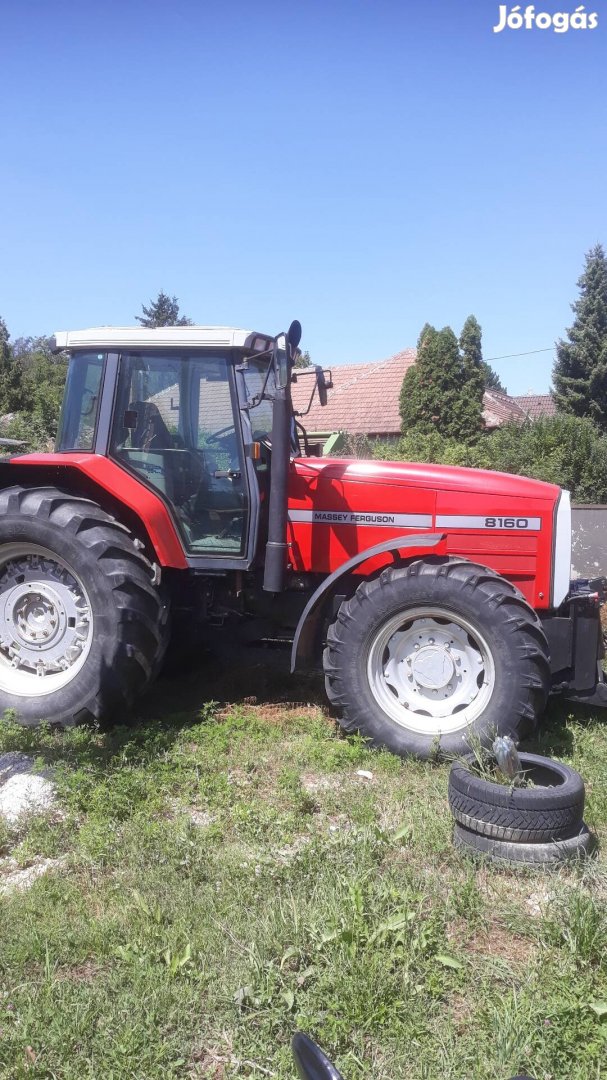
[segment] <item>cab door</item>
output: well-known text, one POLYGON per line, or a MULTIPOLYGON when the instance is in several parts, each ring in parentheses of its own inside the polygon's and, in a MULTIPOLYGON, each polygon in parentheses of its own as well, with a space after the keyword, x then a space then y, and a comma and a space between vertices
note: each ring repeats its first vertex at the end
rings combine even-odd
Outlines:
POLYGON ((201 481, 191 509, 191 543, 193 551, 212 555, 217 553, 223 556, 241 556, 245 554, 247 535, 249 501, 240 425, 236 421, 235 399, 228 368, 197 361, 189 372, 192 383, 190 399, 195 409, 189 420, 192 424, 192 441, 201 466, 201 481))
POLYGON ((190 564, 195 567, 248 567, 252 557, 249 486, 234 381, 234 366, 230 355, 158 353, 149 351, 121 356, 119 382, 114 412, 111 453, 122 466, 137 474, 143 483, 156 490, 167 503, 179 529, 190 564))

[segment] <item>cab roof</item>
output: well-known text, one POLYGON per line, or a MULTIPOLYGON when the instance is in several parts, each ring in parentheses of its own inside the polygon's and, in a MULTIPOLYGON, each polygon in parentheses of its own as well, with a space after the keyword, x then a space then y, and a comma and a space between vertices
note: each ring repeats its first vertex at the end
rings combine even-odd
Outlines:
POLYGON ((273 340, 271 336, 246 329, 218 326, 187 325, 152 328, 103 326, 80 330, 55 332, 54 345, 56 350, 92 348, 107 349, 118 348, 171 347, 194 347, 249 348, 256 352, 269 348, 273 340))

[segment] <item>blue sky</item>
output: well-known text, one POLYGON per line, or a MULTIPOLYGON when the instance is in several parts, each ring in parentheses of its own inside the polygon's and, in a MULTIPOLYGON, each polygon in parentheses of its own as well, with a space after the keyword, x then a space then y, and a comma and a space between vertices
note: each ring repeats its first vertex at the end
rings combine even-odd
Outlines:
MULTIPOLYGON (((0 90, 0 311, 13 337, 106 323, 132 324, 139 308, 161 289, 179 297, 182 311, 196 321, 278 330, 298 316, 314 361, 326 364, 378 360, 414 343, 425 321, 457 329, 472 311, 483 326, 486 358, 550 347, 568 324, 585 251, 599 240, 607 245, 607 1, 590 2, 586 10, 600 13, 595 31, 493 31, 500 5, 492 0, 315 0, 292 2, 113 0, 0 0, 2 75, 0 90)), ((494 363, 511 393, 548 389, 552 360, 549 352, 494 363)), ((572 0, 541 4, 536 11, 575 10, 572 0)))

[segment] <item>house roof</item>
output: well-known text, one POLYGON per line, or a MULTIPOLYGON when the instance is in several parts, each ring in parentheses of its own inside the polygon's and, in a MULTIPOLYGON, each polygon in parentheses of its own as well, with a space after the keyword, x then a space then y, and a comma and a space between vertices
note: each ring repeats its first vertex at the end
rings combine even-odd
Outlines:
POLYGON ((551 394, 530 394, 528 395, 517 395, 513 399, 521 408, 529 419, 534 420, 544 416, 555 416, 557 411, 555 401, 551 394))
MULTIPOLYGON (((346 430, 354 434, 382 435, 400 433, 399 395, 406 370, 415 363, 416 349, 407 349, 386 360, 364 364, 337 365, 331 369, 333 386, 328 392, 328 403, 324 408, 320 406, 316 396, 309 414, 304 419, 304 425, 308 431, 333 431, 346 430)), ((292 393, 295 409, 306 409, 311 390, 311 378, 305 377, 293 384, 292 393)))
POLYGON ((526 418, 526 414, 516 400, 505 393, 494 390, 486 390, 483 399, 483 417, 486 429, 493 429, 509 422, 517 422, 522 423, 526 418))
MULTIPOLYGON (((309 432, 345 431, 372 436, 399 435, 401 431, 401 419, 399 411, 400 392, 406 371, 416 362, 416 349, 406 349, 385 360, 372 363, 339 365, 332 368, 333 389, 329 390, 327 404, 323 409, 315 396, 310 412, 302 421, 309 432)), ((551 395, 529 395, 517 398, 494 390, 486 390, 483 402, 483 418, 487 429, 492 429, 508 422, 523 422, 527 416, 534 418, 539 415, 553 415, 555 408, 551 395)), ((310 377, 305 376, 293 384, 292 391, 295 408, 300 411, 307 407, 312 387, 310 377)))

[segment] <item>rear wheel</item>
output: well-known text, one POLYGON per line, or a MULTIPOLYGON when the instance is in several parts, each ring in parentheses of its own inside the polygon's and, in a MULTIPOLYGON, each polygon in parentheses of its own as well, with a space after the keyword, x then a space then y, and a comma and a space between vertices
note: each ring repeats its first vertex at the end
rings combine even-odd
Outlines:
POLYGON ((334 623, 329 628, 324 659, 327 694, 340 713, 342 726, 348 731, 359 731, 375 745, 382 745, 399 754, 427 758, 437 753, 457 754, 465 750, 471 736, 486 745, 498 734, 509 734, 517 740, 533 724, 545 705, 549 684, 548 647, 539 619, 515 587, 492 571, 462 560, 415 561, 405 568, 385 570, 378 578, 361 583, 351 599, 342 603, 334 623))
POLYGON ((166 645, 167 611, 148 560, 142 555, 129 531, 89 500, 77 498, 51 488, 29 489, 14 487, 0 492, 0 710, 13 709, 19 721, 30 726, 43 720, 64 725, 111 716, 119 719, 155 673, 166 645))

